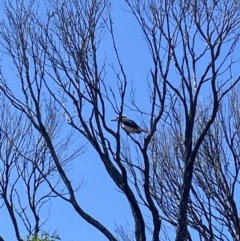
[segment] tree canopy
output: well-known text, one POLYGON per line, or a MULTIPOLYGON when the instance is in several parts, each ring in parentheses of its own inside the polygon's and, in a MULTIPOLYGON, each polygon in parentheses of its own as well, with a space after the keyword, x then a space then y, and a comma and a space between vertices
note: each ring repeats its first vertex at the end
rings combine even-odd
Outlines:
MULTIPOLYGON (((42 207, 57 197, 68 203, 79 216, 96 229, 109 241, 146 241, 173 240, 177 241, 196 240, 240 240, 239 193, 239 172, 240 168, 239 153, 240 124, 239 73, 240 4, 235 1, 223 0, 212 1, 200 0, 187 1, 177 0, 129 0, 121 1, 124 10, 113 0, 77 0, 61 1, 51 0, 44 2, 33 0, 5 0, 3 4, 5 15, 0 24, 0 43, 2 56, 0 74, 1 107, 0 186, 1 208, 6 208, 13 224, 17 241, 23 240, 18 222, 22 222, 30 237, 38 237, 44 223, 40 219, 42 207), (117 189, 121 191, 130 208, 134 226, 126 228, 126 224, 116 223, 116 230, 112 230, 82 207, 81 200, 77 198, 82 178, 78 187, 73 185, 68 169, 73 160, 80 159, 83 152, 87 152, 88 148, 94 151, 117 189), (125 52, 120 46, 125 33, 120 38, 115 23, 117 16, 116 12, 130 15, 135 26, 139 29, 148 61, 144 69, 129 70, 122 57, 125 52), (109 116, 122 115, 131 112, 138 117, 142 127, 148 127, 149 133, 125 136, 119 121, 114 129, 109 116), (9 80, 5 61, 9 61, 16 80, 15 85, 9 80), (27 190, 24 198, 17 188, 23 182, 27 190), (43 195, 38 191, 46 187, 50 191, 43 195)), ((136 66, 143 60, 131 55, 136 66)))

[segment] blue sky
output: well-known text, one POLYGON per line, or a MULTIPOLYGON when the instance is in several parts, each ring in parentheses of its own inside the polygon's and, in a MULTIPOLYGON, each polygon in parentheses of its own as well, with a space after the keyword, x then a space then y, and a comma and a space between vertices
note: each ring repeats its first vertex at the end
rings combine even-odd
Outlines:
MULTIPOLYGON (((85 211, 101 222, 114 233, 115 224, 126 226, 127 222, 134 229, 132 218, 128 204, 124 195, 119 192, 113 182, 108 176, 102 163, 96 153, 89 145, 88 151, 72 162, 72 167, 68 174, 72 182, 76 184, 84 178, 85 184, 76 194, 80 205, 85 211)), ((122 10, 122 8, 127 8, 124 4, 120 6, 119 2, 123 3, 125 1, 115 1, 113 8, 113 18, 115 35, 120 56, 129 81, 134 80, 134 85, 137 89, 136 96, 138 105, 145 111, 148 107, 148 96, 146 95, 147 81, 150 66, 152 65, 148 50, 140 29, 133 16, 129 13, 122 10)), ((51 214, 49 219, 42 230, 52 232, 57 231, 63 241, 95 240, 100 241, 105 241, 106 239, 102 234, 90 225, 85 222, 73 209, 69 204, 59 199, 53 199, 51 202, 51 214)), ((15 241, 12 224, 5 210, 0 208, 0 235, 7 241, 15 241)), ((105 53, 107 53, 107 62, 111 63, 115 61, 115 57, 112 53, 112 49, 109 48, 111 41, 107 33, 100 49, 100 58, 105 58, 105 53)), ((5 61, 2 65, 5 70, 12 85, 16 85, 15 77, 9 67, 12 63, 5 61)), ((112 110, 107 113, 111 129, 116 129, 116 123, 111 123, 110 120, 115 117, 115 113, 112 110)), ((141 117, 126 108, 124 112, 130 117, 136 120, 141 117)), ((106 81, 110 83, 115 80, 115 76, 110 70, 106 77, 106 81)), ((170 75, 175 83, 179 76, 173 71, 170 75)), ((42 218, 44 219, 48 209, 46 205, 42 218)), ((0 16, 3 16, 2 9, 0 7, 0 16)), ((124 139, 127 136, 122 132, 124 139)), ((24 193, 24 188, 19 191, 24 193)), ((202 42, 198 47, 203 46, 202 42)), ((5 55, 3 59, 7 59, 5 55)), ((22 235, 25 235, 23 231, 22 235)))

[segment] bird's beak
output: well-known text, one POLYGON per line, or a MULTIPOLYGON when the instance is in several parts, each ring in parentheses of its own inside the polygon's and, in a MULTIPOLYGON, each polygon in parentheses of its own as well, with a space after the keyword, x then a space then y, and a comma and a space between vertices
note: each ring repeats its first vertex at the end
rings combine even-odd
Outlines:
POLYGON ((113 119, 110 121, 117 121, 117 118, 113 119))

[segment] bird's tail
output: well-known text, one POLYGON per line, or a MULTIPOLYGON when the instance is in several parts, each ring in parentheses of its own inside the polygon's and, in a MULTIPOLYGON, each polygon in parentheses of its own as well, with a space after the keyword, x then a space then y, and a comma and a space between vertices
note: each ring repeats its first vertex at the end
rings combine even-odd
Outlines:
POLYGON ((141 132, 150 133, 149 131, 145 129, 139 128, 139 129, 141 132))

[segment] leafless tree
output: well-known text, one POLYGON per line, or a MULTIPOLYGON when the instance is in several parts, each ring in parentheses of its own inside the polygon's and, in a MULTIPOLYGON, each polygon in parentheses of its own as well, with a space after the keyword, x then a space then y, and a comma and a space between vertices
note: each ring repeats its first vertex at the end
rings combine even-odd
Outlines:
MULTIPOLYGON (((88 141, 99 155, 99 160, 104 164, 107 173, 124 194, 130 206, 135 225, 135 241, 145 241, 149 232, 153 241, 164 240, 197 240, 193 233, 197 231, 200 240, 216 240, 239 239, 239 222, 234 191, 239 180, 238 169, 237 133, 237 129, 231 129, 232 119, 237 114, 232 110, 230 121, 223 112, 226 103, 236 109, 238 98, 235 93, 236 100, 229 102, 232 96, 229 92, 237 87, 240 77, 237 73, 237 68, 239 55, 235 49, 239 46, 240 28, 240 5, 233 1, 224 0, 214 1, 171 1, 125 0, 126 8, 140 27, 152 61, 147 68, 150 75, 145 79, 148 86, 149 106, 142 110, 136 101, 135 90, 130 87, 130 74, 126 72, 118 47, 114 25, 114 17, 111 13, 111 0, 86 0, 57 1, 51 0, 43 6, 34 1, 17 0, 14 4, 10 1, 4 4, 7 20, 2 22, 0 30, 0 40, 3 50, 12 60, 14 70, 22 91, 21 98, 16 96, 4 73, 1 71, 1 91, 11 101, 12 105, 25 115, 46 144, 48 151, 67 190, 69 197, 59 195, 71 204, 80 216, 100 231, 108 240, 117 241, 117 236, 101 223, 82 209, 81 205, 76 199, 75 193, 67 173, 63 168, 49 129, 47 123, 49 113, 45 109, 46 102, 60 112, 64 117, 70 128, 88 141), (116 131, 111 129, 107 117, 107 112, 122 115, 127 108, 139 113, 151 132, 145 136, 122 138, 119 122, 116 131), (102 40, 109 35, 113 44, 109 47, 117 60, 109 67, 107 59, 100 58, 102 40), (230 152, 235 164, 234 174, 230 172, 230 167, 225 171, 221 158, 226 162, 223 152, 227 156, 230 152), (112 70, 116 77, 114 81, 108 81, 108 72, 112 70), (169 228, 173 228, 175 235, 171 235, 169 228), (215 203, 221 202, 221 208, 215 203), (228 235, 224 232, 229 228, 228 235)), ((117 232, 123 240, 133 238, 120 227, 117 232)))
MULTIPOLYGON (((193 229, 198 235, 200 240, 239 240, 239 216, 238 212, 239 206, 238 202, 239 196, 237 192, 239 188, 239 149, 236 145, 238 141, 239 110, 236 108, 239 104, 239 99, 237 96, 239 89, 239 84, 232 91, 225 100, 221 102, 218 113, 214 122, 211 126, 206 135, 195 159, 190 195, 188 199, 188 211, 187 216, 189 240, 196 240, 195 236, 191 235, 193 229)), ((163 222, 171 224, 172 227, 177 227, 179 205, 184 172, 184 161, 183 157, 184 151, 182 136, 178 136, 181 125, 181 114, 176 112, 159 132, 157 141, 158 145, 154 147, 152 158, 158 157, 155 165, 152 170, 152 193, 160 209, 163 213, 161 214, 163 222)), ((197 111, 198 115, 195 121, 195 128, 193 142, 195 143, 199 134, 207 122, 211 113, 211 105, 208 101, 202 102, 197 111)))
MULTIPOLYGON (((45 142, 41 135, 35 131, 31 123, 22 112, 13 109, 10 103, 2 94, 0 97, 1 102, 0 111, 1 120, 0 159, 0 198, 2 202, 1 208, 6 208, 12 222, 15 232, 17 240, 21 241, 26 234, 29 236, 39 234, 41 229, 48 219, 47 215, 43 215, 44 206, 48 205, 48 211, 45 209, 44 213, 50 213, 51 198, 59 196, 56 192, 57 190, 61 195, 65 195, 65 191, 59 187, 59 176, 57 175, 56 168, 45 142), (23 225, 25 230, 18 228, 23 225), (50 189, 48 183, 51 183, 50 189)), ((55 144, 58 156, 62 158, 61 163, 62 167, 66 169, 69 162, 83 150, 83 147, 69 156, 64 158, 63 157, 64 150, 73 142, 72 133, 65 140, 55 144)), ((58 120, 57 112, 49 119, 46 125, 53 141, 54 141, 62 127, 62 123, 58 120)), ((46 109, 50 106, 46 105, 46 109)))

